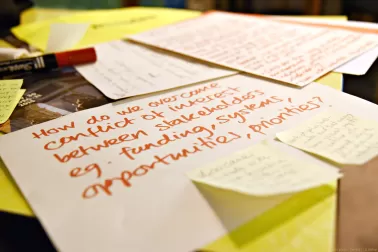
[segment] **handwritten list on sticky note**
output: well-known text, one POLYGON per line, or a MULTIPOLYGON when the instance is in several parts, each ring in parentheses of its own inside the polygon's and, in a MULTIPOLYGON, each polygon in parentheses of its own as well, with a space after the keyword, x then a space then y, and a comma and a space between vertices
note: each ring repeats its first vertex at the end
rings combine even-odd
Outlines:
POLYGON ((351 114, 332 110, 328 110, 319 114, 295 128, 283 132, 277 133, 277 138, 283 142, 292 146, 317 155, 321 156, 338 163, 343 164, 350 164, 359 165, 367 162, 378 154, 378 123, 375 121, 363 119, 351 114))
POLYGON ((15 80, 1 80, 0 83, 0 124, 3 123, 8 120, 9 117, 13 111, 16 106, 18 102, 21 98, 25 90, 20 90, 21 87, 24 80, 18 79, 15 80))
POLYGON ((256 196, 267 196, 288 193, 292 193, 316 187, 341 177, 337 169, 319 166, 296 159, 285 153, 265 143, 260 143, 249 148, 235 153, 225 158, 207 166, 192 171, 188 173, 189 178, 195 181, 216 187, 235 191, 256 196))
POLYGON ((300 86, 306 85, 330 71, 378 45, 378 36, 374 34, 367 34, 340 29, 310 26, 273 21, 265 18, 227 13, 213 12, 198 18, 174 24, 131 36, 130 38, 136 41, 172 51, 245 72, 262 76, 300 86))

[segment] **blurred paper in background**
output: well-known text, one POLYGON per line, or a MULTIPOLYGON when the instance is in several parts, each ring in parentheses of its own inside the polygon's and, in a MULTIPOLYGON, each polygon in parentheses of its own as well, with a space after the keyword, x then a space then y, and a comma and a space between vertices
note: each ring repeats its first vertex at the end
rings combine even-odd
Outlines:
POLYGON ((45 52, 57 52, 69 49, 73 47, 80 42, 89 28, 89 24, 77 24, 57 23, 53 23, 50 27, 50 31, 45 52))
POLYGON ((134 8, 129 8, 106 10, 98 10, 82 12, 72 15, 64 15, 60 17, 18 26, 12 29, 13 33, 19 38, 40 49, 45 50, 47 45, 51 24, 57 23, 78 24, 87 23, 91 25, 83 38, 74 48, 78 48, 122 38, 124 36, 144 31, 153 28, 199 16, 202 12, 188 10, 174 9, 161 9, 142 7, 136 7, 134 8))

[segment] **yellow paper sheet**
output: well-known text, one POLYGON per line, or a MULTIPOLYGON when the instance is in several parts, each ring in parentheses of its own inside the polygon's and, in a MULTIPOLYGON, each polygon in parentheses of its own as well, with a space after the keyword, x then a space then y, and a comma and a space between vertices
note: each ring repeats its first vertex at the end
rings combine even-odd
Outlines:
POLYGON ((0 83, 0 124, 6 122, 16 106, 25 91, 25 90, 21 91, 20 88, 22 85, 23 80, 19 79, 15 80, 1 80, 0 83))
POLYGON ((342 112, 332 110, 328 110, 323 112, 294 128, 277 134, 277 138, 283 142, 297 148, 321 156, 338 163, 343 164, 360 165, 367 162, 378 155, 378 121, 363 119, 350 113, 342 112))
POLYGON ((136 33, 168 24, 199 16, 201 12, 186 10, 162 8, 132 7, 134 8, 129 8, 106 10, 99 10, 83 12, 72 15, 65 15, 55 18, 18 26, 12 29, 13 33, 21 39, 42 50, 45 50, 49 34, 51 24, 56 23, 90 23, 91 25, 83 39, 74 48, 79 48, 99 43, 122 38, 127 35, 136 33))
POLYGON ((2 161, 0 159, 0 210, 3 211, 19 214, 30 216, 34 215, 32 211, 22 196, 20 192, 15 185, 15 184, 10 175, 7 171, 2 161))
POLYGON ((21 15, 21 24, 25 24, 30 23, 46 20, 56 18, 60 16, 76 14, 86 12, 85 10, 67 9, 45 8, 41 8, 35 7, 37 8, 31 8, 24 11, 21 15))
POLYGON ((0 48, 13 48, 13 46, 5 41, 4 40, 0 40, 0 48))
POLYGON ((320 186, 336 180, 342 176, 337 169, 320 166, 294 158, 290 154, 283 152, 267 143, 263 142, 246 149, 232 154, 211 164, 193 170, 188 173, 189 178, 197 182, 206 184, 215 187, 238 192, 249 195, 263 197, 297 192, 320 186))

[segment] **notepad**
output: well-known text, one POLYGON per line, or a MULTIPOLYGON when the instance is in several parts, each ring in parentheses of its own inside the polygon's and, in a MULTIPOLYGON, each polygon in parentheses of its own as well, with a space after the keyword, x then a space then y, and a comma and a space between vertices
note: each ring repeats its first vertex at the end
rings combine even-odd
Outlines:
POLYGON ((25 91, 26 90, 20 90, 21 85, 22 87, 23 80, 21 79, 17 79, 15 80, 1 80, 0 83, 0 124, 1 124, 7 121, 17 104, 21 98, 25 91))
POLYGON ((325 74, 378 45, 378 35, 348 31, 344 29, 329 28, 287 23, 259 17, 217 12, 212 12, 201 17, 155 29, 142 33, 130 36, 132 40, 172 51, 241 71, 300 86, 306 85, 325 74))
POLYGON ((79 73, 95 86, 108 97, 112 99, 119 99, 142 94, 150 93, 196 83, 204 81, 236 74, 238 72, 207 65, 186 57, 180 57, 143 46, 124 41, 117 40, 107 43, 100 44, 95 46, 98 59, 96 63, 76 67, 79 73))
POLYGON ((358 165, 363 164, 378 155, 378 124, 376 121, 364 119, 350 113, 341 112, 333 110, 328 110, 317 115, 309 120, 294 128, 277 134, 277 137, 283 142, 295 147, 326 158, 341 164, 353 164, 358 165))
POLYGON ((240 151, 231 154, 215 162, 189 172, 188 177, 194 181, 210 185, 215 187, 234 191, 255 196, 268 196, 298 192, 325 184, 341 177, 341 175, 337 169, 319 166, 296 158, 271 146, 267 142, 263 142, 240 151))

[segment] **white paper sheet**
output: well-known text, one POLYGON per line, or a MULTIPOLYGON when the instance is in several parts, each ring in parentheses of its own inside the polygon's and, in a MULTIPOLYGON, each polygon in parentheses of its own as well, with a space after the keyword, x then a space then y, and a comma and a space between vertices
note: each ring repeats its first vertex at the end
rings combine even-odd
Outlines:
MULTIPOLYGON (((333 72, 343 73, 347 74, 356 75, 364 75, 369 69, 378 57, 378 47, 373 49, 366 52, 333 70, 333 72)), ((269 18, 280 20, 290 20, 303 22, 308 23, 321 24, 338 25, 347 27, 351 27, 369 29, 376 30, 378 33, 378 24, 369 22, 348 21, 334 20, 311 18, 284 17, 285 16, 272 16, 269 18)))
POLYGON ((0 61, 11 60, 16 59, 22 57, 20 56, 28 55, 28 51, 26 49, 12 48, 0 48, 0 61))
POLYGON ((243 15, 214 12, 197 18, 130 36, 130 39, 143 43, 173 51, 249 73, 266 77, 299 86, 304 86, 363 53, 378 46, 378 35, 353 32, 342 29, 335 29, 280 22, 269 19, 243 15))
POLYGON ((119 40, 97 45, 95 46, 98 59, 96 63, 76 67, 77 70, 90 82, 109 98, 114 99, 119 99, 169 89, 212 79, 236 74, 238 72, 209 66, 192 60, 186 57, 184 58, 150 49, 149 48, 128 42, 119 40))
POLYGON ((366 74, 377 58, 378 56, 378 47, 375 48, 363 54, 357 58, 335 69, 334 72, 344 73, 345 74, 358 75, 362 75, 366 74))
POLYGON ((342 111, 348 111, 377 120, 378 107, 373 104, 318 84, 310 84, 301 90, 241 75, 237 75, 219 80, 156 95, 136 98, 83 111, 0 137, 0 155, 58 250, 63 252, 102 251, 122 252, 126 251, 141 252, 147 251, 162 252, 192 251, 209 243, 287 199, 290 195, 257 199, 228 193, 226 198, 221 190, 205 191, 196 187, 185 174, 191 170, 212 162, 231 153, 248 147, 265 139, 275 147, 307 162, 332 169, 331 165, 285 144, 273 140, 276 133, 290 128, 310 118, 331 106, 342 111))
POLYGON ((77 24, 59 23, 51 24, 49 36, 45 50, 45 52, 57 52, 66 50, 71 48, 77 44, 84 36, 88 29, 89 24, 77 24))
POLYGON ((215 162, 188 172, 188 177, 194 181, 210 185, 215 187, 238 192, 250 195, 263 197, 282 194, 293 193, 305 190, 335 181, 341 177, 341 173, 336 169, 331 169, 327 167, 318 166, 308 162, 305 162, 275 148, 264 141, 250 147, 231 154, 215 162))

